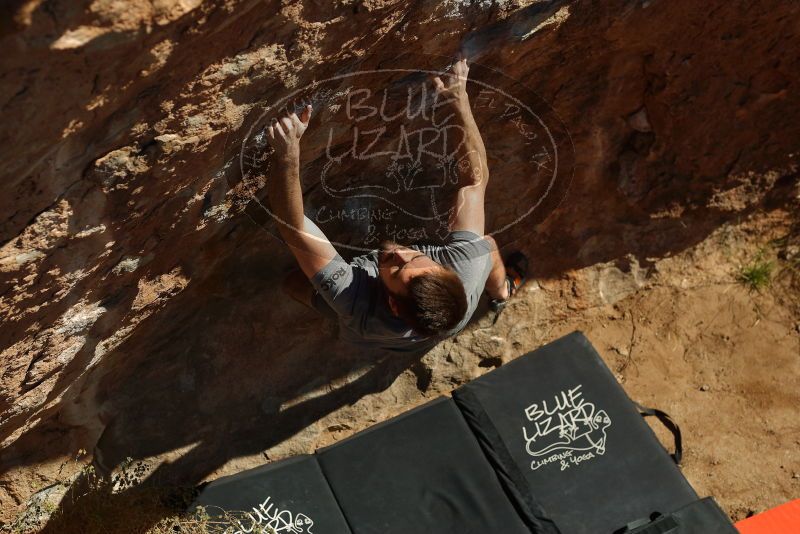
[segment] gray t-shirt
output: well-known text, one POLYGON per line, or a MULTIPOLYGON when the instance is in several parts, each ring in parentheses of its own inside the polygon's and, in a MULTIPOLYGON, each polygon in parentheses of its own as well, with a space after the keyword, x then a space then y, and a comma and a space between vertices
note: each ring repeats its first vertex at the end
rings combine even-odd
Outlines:
POLYGON ((450 268, 458 275, 464 285, 468 306, 467 314, 453 330, 439 336, 419 336, 401 319, 393 315, 388 305, 386 291, 378 273, 378 250, 354 258, 349 264, 338 255, 312 277, 311 282, 318 294, 314 300, 314 306, 324 314, 338 316, 340 327, 340 338, 363 348, 388 350, 402 352, 423 352, 433 347, 436 343, 461 331, 468 322, 476 309, 491 268, 491 245, 484 239, 471 231, 454 231, 449 234, 444 245, 414 245, 410 247, 424 253, 442 265, 450 268))

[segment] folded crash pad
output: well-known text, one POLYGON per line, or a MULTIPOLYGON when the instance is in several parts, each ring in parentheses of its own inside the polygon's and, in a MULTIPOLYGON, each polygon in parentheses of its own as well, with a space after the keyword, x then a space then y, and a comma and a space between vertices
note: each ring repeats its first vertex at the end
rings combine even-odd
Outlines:
POLYGON ((697 496, 676 465, 586 338, 581 333, 573 333, 511 362, 456 390, 453 396, 497 471, 503 474, 504 483, 524 506, 540 506, 564 534, 609 534, 624 528, 637 519, 650 517, 657 513, 668 514, 687 506, 697 500, 697 496))
POLYGON ((486 461, 476 440, 452 399, 441 398, 374 427, 318 452, 320 464, 354 534, 430 534, 437 533, 484 534, 488 533, 521 534, 530 532, 504 493, 495 473, 486 461))
POLYGON ((270 527, 277 534, 352 534, 314 456, 305 455, 277 462, 241 473, 216 480, 202 488, 194 504, 195 509, 201 506, 217 527, 214 531, 233 533, 268 532, 270 527))
POLYGON ((629 399, 582 333, 574 333, 513 361, 454 391, 453 399, 440 398, 308 456, 297 457, 215 481, 202 490, 196 502, 214 516, 239 512, 221 518, 237 532, 258 532, 257 526, 270 527, 277 533, 346 534, 489 534, 732 534, 737 531, 712 499, 699 499, 641 415, 657 415, 676 434, 676 459, 679 455, 679 430, 663 412, 642 409, 629 399))

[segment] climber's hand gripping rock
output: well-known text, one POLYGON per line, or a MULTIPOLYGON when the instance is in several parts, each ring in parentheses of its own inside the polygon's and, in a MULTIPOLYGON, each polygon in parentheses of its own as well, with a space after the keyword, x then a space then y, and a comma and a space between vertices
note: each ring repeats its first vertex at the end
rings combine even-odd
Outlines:
POLYGON ((302 110, 300 117, 294 112, 289 113, 279 119, 273 118, 267 129, 267 139, 278 157, 294 157, 299 156, 299 141, 308 126, 311 117, 312 109, 312 105, 308 105, 302 110))
POLYGON ((441 77, 437 76, 433 76, 433 81, 436 92, 440 97, 451 98, 457 104, 461 104, 466 103, 467 97, 466 85, 468 77, 469 69, 466 58, 462 58, 453 65, 453 74, 446 77, 446 82, 442 81, 441 77))

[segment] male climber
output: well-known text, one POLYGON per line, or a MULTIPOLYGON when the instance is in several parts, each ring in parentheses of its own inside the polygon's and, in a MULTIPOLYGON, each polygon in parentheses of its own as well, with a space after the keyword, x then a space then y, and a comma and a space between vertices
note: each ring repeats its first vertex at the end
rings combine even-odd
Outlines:
POLYGON ((383 242, 379 249, 345 262, 315 223, 305 216, 299 174, 300 139, 311 121, 312 106, 307 106, 299 116, 292 113, 273 121, 267 129, 268 141, 275 151, 275 173, 268 181, 268 196, 282 236, 297 259, 301 270, 290 274, 284 283, 284 290, 296 300, 332 318, 338 316, 341 338, 362 347, 404 352, 422 352, 464 328, 474 312, 484 287, 491 299, 492 306, 498 313, 523 281, 526 269, 524 255, 515 254, 507 272, 493 239, 484 235, 484 199, 489 176, 485 148, 472 113, 466 89, 468 66, 465 58, 455 64, 446 84, 438 77, 432 78, 438 97, 446 99, 465 137, 457 152, 459 179, 456 207, 450 220, 450 232, 443 246, 423 245, 403 246, 393 242, 383 242))

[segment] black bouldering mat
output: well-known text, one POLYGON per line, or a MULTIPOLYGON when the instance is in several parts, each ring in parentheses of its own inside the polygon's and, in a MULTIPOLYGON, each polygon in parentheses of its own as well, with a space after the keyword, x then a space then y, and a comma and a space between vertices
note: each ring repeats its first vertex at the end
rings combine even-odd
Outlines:
POLYGON ((194 507, 202 506, 214 522, 214 531, 233 533, 258 532, 258 526, 266 533, 270 527, 278 534, 352 534, 347 524, 315 457, 306 455, 277 462, 241 473, 216 480, 204 487, 194 503, 194 507))
POLYGON ((657 513, 667 514, 682 508, 697 500, 697 496, 676 465, 589 342, 581 333, 573 333, 511 362, 456 390, 453 396, 480 442, 488 458, 502 477, 511 495, 524 505, 541 507, 564 534, 610 534, 638 519, 657 513))
POLYGON ((237 534, 272 528, 276 534, 484 534, 488 533, 523 534, 734 534, 735 528, 711 498, 699 500, 669 455, 583 334, 574 333, 520 358, 456 390, 452 399, 441 398, 375 426, 310 456, 297 457, 217 480, 203 488, 194 504, 204 507, 222 529, 237 534))
POLYGON ((451 399, 441 398, 374 427, 319 452, 320 464, 354 534, 431 534, 435 533, 482 534, 490 533, 517 534, 530 533, 504 493, 495 473, 486 461, 476 440, 459 411, 451 399))

